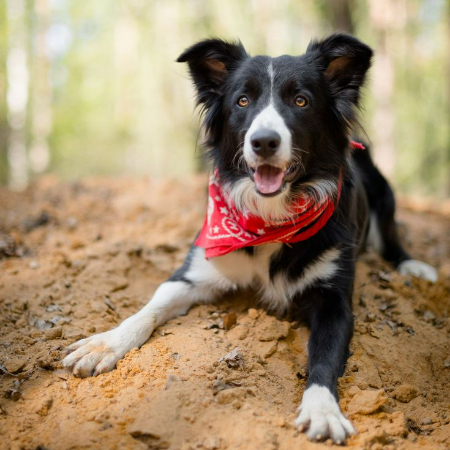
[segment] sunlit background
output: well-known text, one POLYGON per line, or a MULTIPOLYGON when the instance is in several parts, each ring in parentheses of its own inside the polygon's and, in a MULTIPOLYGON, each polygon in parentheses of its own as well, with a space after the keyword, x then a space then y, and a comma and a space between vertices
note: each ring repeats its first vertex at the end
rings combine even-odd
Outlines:
POLYGON ((193 91, 184 66, 174 61, 185 48, 198 40, 211 36, 229 39, 241 39, 250 54, 302 54, 310 39, 339 30, 351 32, 374 48, 376 56, 365 94, 363 123, 373 145, 376 162, 402 192, 441 198, 450 196, 450 0, 444 0, 179 0, 0 0, 0 183, 20 190, 41 174, 54 173, 63 180, 95 175, 147 175, 153 177, 179 177, 202 169, 198 116, 194 110, 193 91))

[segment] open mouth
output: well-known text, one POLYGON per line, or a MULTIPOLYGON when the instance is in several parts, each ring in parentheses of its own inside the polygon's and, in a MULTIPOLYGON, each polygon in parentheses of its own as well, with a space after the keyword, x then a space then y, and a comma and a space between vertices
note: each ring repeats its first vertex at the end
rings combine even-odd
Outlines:
POLYGON ((294 164, 284 169, 266 163, 255 168, 250 167, 250 175, 255 183, 255 186, 258 193, 264 196, 273 196, 277 195, 283 191, 287 182, 292 181, 298 170, 299 166, 294 164))

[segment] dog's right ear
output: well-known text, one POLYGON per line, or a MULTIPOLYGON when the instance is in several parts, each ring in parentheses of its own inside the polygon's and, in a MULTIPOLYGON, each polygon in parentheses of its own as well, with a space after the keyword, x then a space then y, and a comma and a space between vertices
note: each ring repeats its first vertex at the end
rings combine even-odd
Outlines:
POLYGON ((198 92, 198 103, 206 103, 211 94, 222 94, 222 88, 228 74, 236 68, 248 56, 241 42, 235 43, 230 43, 217 39, 208 39, 200 42, 187 49, 178 57, 177 62, 188 62, 190 73, 198 92))

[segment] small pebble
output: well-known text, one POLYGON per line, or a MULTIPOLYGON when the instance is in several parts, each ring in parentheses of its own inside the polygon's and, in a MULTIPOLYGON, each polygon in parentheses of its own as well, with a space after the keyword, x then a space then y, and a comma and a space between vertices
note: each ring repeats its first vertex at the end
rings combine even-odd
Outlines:
POLYGON ((179 377, 177 375, 170 373, 167 378, 167 381, 164 390, 168 390, 172 384, 172 383, 177 381, 181 381, 179 377))
POLYGON ((235 312, 233 312, 226 314, 223 318, 223 324, 226 331, 230 330, 236 323, 237 321, 237 317, 235 312))
POLYGON ((73 229, 77 228, 78 224, 79 223, 77 218, 75 217, 69 217, 66 222, 68 227, 68 228, 73 229))

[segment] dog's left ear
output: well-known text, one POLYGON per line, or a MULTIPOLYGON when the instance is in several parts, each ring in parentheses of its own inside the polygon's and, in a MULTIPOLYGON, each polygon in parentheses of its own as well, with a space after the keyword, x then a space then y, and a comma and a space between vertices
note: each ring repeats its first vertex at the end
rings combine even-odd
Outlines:
POLYGON ((200 42, 187 49, 178 57, 177 62, 188 62, 190 72, 198 93, 198 102, 206 105, 211 95, 221 95, 223 84, 230 72, 236 68, 240 63, 248 57, 242 43, 230 43, 217 39, 209 39, 200 42))
POLYGON ((360 89, 364 83, 366 74, 371 64, 371 59, 373 55, 371 48, 352 36, 344 34, 338 33, 332 35, 320 42, 312 41, 309 45, 307 51, 318 63, 324 75, 330 86, 331 92, 335 99, 338 111, 350 122, 354 119, 353 107, 358 105, 360 94, 360 89))

